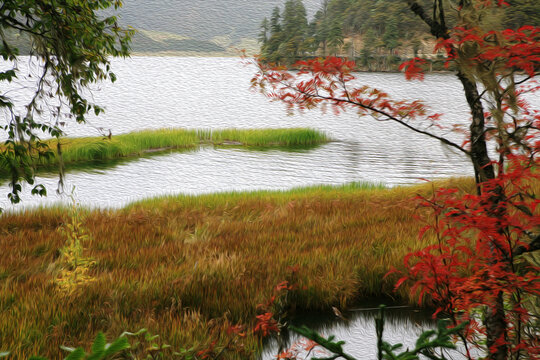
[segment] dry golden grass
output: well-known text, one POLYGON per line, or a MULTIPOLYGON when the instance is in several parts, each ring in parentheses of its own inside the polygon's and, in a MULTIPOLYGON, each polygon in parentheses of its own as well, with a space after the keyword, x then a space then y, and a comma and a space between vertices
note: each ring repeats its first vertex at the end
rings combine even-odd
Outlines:
MULTIPOLYGON (((36 353, 58 359, 60 354, 59 345, 88 345, 98 331, 104 331, 110 340, 126 330, 133 331, 145 327, 176 348, 209 342, 209 331, 219 338, 218 345, 228 342, 224 329, 230 324, 252 322, 257 304, 265 301, 271 294, 274 286, 288 275, 288 266, 299 265, 299 289, 295 306, 306 310, 327 309, 332 305, 344 308, 363 298, 388 294, 403 302, 412 301, 405 292, 393 294, 394 277, 383 278, 391 266, 400 267, 403 256, 409 251, 425 246, 416 236, 421 224, 415 217, 415 205, 410 199, 417 193, 429 193, 433 185, 417 186, 382 190, 363 186, 326 187, 283 192, 264 192, 172 197, 142 202, 117 211, 85 211, 85 227, 91 235, 92 241, 84 244, 86 256, 96 262, 88 274, 95 279, 69 295, 56 289, 54 268, 65 240, 57 229, 68 221, 64 209, 35 210, 17 214, 7 213, 0 216, 0 316, 0 350, 11 350, 15 358, 25 358, 36 353)), ((470 180, 448 180, 470 191, 473 185, 470 180)), ((257 349, 258 340, 249 336, 246 343, 249 350, 257 349)), ((226 358, 235 358, 234 354, 226 354, 226 358)))

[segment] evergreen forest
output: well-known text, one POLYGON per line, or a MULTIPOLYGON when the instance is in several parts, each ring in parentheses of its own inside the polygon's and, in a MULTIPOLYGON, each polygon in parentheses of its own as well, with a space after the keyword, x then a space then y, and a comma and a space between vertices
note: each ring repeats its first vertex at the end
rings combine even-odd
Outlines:
MULTIPOLYGON (((403 60, 415 57, 419 57, 430 60, 431 70, 443 69, 443 56, 433 52, 434 41, 427 26, 416 18, 409 8, 406 1, 400 0, 324 0, 312 19, 308 19, 302 0, 286 0, 282 8, 275 6, 270 16, 262 19, 258 40, 261 45, 261 58, 266 62, 287 65, 306 58, 332 55, 354 59, 363 71, 382 71, 395 70, 403 60)), ((491 14, 486 14, 484 26, 490 29, 510 28, 515 29, 525 25, 540 25, 540 2, 536 0, 508 0, 511 6, 489 10, 491 14)), ((445 1, 447 18, 453 25, 458 22, 456 8, 460 5, 445 1)), ((430 2, 421 1, 426 9, 430 9, 430 2)))

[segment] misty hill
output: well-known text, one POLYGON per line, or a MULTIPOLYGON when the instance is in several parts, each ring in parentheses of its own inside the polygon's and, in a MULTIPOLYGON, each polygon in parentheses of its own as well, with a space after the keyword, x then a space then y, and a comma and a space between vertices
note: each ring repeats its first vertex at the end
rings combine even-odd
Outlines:
POLYGON ((193 52, 226 52, 226 47, 218 45, 214 42, 203 40, 199 40, 171 33, 153 31, 149 30, 138 30, 134 37, 133 36, 131 47, 133 52, 139 53, 144 52, 163 52, 170 51, 193 52))
MULTIPOLYGON (((258 53, 259 45, 256 40, 262 20, 271 12, 273 7, 278 6, 282 7, 285 0, 153 0, 123 0, 123 7, 117 10, 109 9, 101 11, 104 17, 114 14, 118 17, 120 25, 124 27, 130 26, 138 30, 133 39, 132 46, 133 52, 138 53, 166 52, 171 51, 175 52, 236 53, 235 48, 241 48, 258 53)), ((29 53, 31 47, 27 38, 21 37, 14 31, 10 36, 11 43, 18 47, 24 55, 29 53)), ((304 0, 309 15, 313 15, 319 6, 322 0, 304 0)))
MULTIPOLYGON (((243 38, 256 38, 263 18, 267 16, 275 6, 283 6, 284 0, 155 0, 151 1, 145 0, 125 0, 124 5, 119 11, 118 16, 122 25, 128 25, 140 30, 149 30, 172 33, 197 40, 204 40, 209 41, 218 36, 228 36, 234 43, 243 38)), ((322 0, 306 0, 304 3, 309 15, 314 14, 322 0)))

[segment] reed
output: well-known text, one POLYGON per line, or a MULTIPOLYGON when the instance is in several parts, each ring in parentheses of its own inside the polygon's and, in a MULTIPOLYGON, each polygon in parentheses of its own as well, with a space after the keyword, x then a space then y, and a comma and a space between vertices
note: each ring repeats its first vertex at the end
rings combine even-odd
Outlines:
POLYGON ((288 129, 232 129, 210 130, 198 130, 197 133, 200 139, 218 145, 234 144, 248 146, 270 146, 274 145, 287 146, 296 146, 318 144, 326 142, 330 139, 323 133, 315 130, 302 128, 290 128, 288 129))
MULTIPOLYGON (((62 138, 59 140, 61 145, 62 153, 62 158, 65 163, 71 163, 86 162, 96 160, 105 160, 133 156, 138 156, 145 152, 169 149, 184 149, 196 147, 199 141, 195 130, 173 129, 161 129, 159 130, 149 130, 117 135, 110 138, 106 137, 62 138)), ((42 159, 38 165, 52 165, 58 163, 58 156, 56 144, 57 140, 50 140, 46 142, 54 152, 54 156, 49 159, 42 159)))
MULTIPOLYGON (((173 129, 147 130, 124 134, 101 137, 63 138, 45 141, 54 154, 50 157, 36 157, 35 161, 37 166, 47 166, 56 165, 59 160, 56 143, 60 142, 63 162, 67 164, 72 164, 103 160, 140 156, 144 153, 173 149, 192 149, 201 144, 248 146, 303 146, 321 144, 330 140, 324 133, 316 130, 303 128, 292 128, 290 129, 239 129, 205 130, 173 129)), ((0 161, 0 170, 7 169, 7 163, 0 161)))
MULTIPOLYGON (((418 193, 429 194, 433 186, 425 185, 387 189, 376 185, 357 183, 338 187, 322 186, 278 192, 267 191, 168 197, 142 201, 116 211, 81 210, 85 216, 84 227, 93 238, 85 246, 83 255, 95 262, 86 274, 93 278, 68 296, 57 288, 55 269, 66 240, 58 230, 70 222, 63 208, 29 210, 22 213, 4 213, 0 218, 0 247, 6 256, 0 256, 0 322, 2 350, 12 350, 14 358, 26 358, 33 354, 40 354, 54 358, 59 358, 59 345, 87 345, 101 330, 111 339, 126 330, 148 329, 176 348, 191 344, 202 347, 209 341, 208 329, 213 329, 218 347, 229 342, 226 327, 240 322, 250 324, 256 312, 256 305, 265 302, 272 293, 274 286, 288 276, 290 266, 297 265, 299 289, 294 298, 296 307, 306 310, 327 310, 331 305, 343 309, 366 297, 390 295, 403 302, 414 302, 406 290, 393 294, 394 277, 383 277, 392 266, 400 268, 403 256, 412 250, 424 247, 429 239, 418 240, 417 233, 422 225, 415 216, 418 211, 410 199, 418 193)), ((448 180, 444 185, 453 184, 471 192, 474 187, 472 180, 448 180)), ((261 343, 249 334, 245 340, 247 348, 254 352, 261 343)), ((225 358, 241 358, 238 354, 226 353, 225 358)))

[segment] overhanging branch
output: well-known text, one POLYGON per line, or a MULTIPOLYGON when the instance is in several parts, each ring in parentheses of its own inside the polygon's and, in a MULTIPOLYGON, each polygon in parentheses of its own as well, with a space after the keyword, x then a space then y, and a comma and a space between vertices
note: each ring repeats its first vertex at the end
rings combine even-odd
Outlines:
POLYGON ((385 117, 389 120, 391 120, 400 124, 415 132, 428 136, 456 149, 470 157, 470 152, 457 144, 441 136, 419 129, 396 117, 380 109, 364 104, 352 100, 347 94, 347 98, 341 99, 322 95, 318 93, 312 94, 289 84, 284 84, 286 87, 307 97, 320 99, 330 101, 337 103, 344 103, 353 105, 370 111, 381 115, 385 117))

